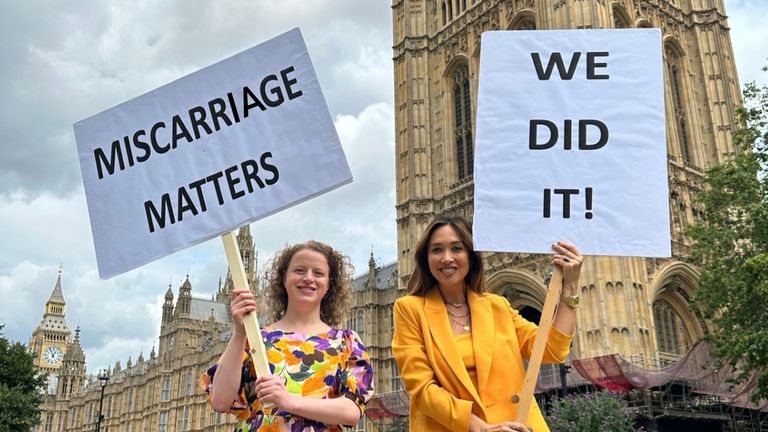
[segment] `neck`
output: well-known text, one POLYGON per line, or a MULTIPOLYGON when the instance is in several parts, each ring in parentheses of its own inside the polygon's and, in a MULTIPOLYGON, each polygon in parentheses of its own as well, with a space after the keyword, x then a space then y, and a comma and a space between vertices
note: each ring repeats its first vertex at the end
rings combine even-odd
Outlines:
POLYGON ((466 302, 466 287, 463 283, 458 285, 450 286, 439 285, 438 288, 440 292, 442 298, 444 302, 449 303, 458 304, 462 304, 466 302))
POLYGON ((298 311, 288 308, 284 316, 273 325, 282 329, 285 330, 301 332, 313 332, 326 330, 330 327, 320 319, 320 313, 319 309, 311 311, 298 311))

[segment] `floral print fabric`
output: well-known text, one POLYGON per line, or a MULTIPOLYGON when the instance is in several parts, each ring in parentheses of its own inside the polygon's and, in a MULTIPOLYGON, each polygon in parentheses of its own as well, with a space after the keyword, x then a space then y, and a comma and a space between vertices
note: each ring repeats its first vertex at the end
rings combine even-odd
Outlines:
MULTIPOLYGON (((356 403, 363 412, 366 403, 373 394, 373 374, 369 356, 359 336, 352 330, 332 329, 326 333, 309 334, 262 329, 262 335, 271 372, 286 379, 286 387, 289 392, 307 397, 326 398, 347 397, 356 403)), ((289 431, 294 432, 322 432, 341 431, 340 426, 330 426, 280 410, 264 408, 253 390, 256 374, 251 361, 248 346, 243 355, 243 374, 238 398, 229 411, 239 419, 235 432, 289 431)), ((210 393, 217 364, 201 375, 200 384, 210 399, 210 393)))

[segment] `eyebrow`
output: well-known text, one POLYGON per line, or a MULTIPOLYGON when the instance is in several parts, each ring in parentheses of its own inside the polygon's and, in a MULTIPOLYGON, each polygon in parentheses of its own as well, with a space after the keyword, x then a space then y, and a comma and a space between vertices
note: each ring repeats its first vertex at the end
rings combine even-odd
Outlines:
MULTIPOLYGON (((429 247, 437 246, 441 246, 444 244, 441 242, 434 242, 429 244, 429 247)), ((463 247, 463 242, 459 241, 454 241, 447 244, 450 245, 462 245, 463 247)))

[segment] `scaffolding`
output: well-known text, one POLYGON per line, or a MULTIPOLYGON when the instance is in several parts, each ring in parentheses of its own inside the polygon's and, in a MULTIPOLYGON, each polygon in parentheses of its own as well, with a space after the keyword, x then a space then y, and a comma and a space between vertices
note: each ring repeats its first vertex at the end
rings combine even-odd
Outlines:
POLYGON ((616 354, 572 361, 574 369, 596 387, 606 389, 615 393, 623 393, 631 410, 635 413, 640 424, 645 423, 648 430, 675 430, 664 425, 696 424, 696 430, 768 432, 768 401, 763 400, 756 404, 750 398, 759 375, 758 371, 753 371, 743 383, 735 386, 734 381, 740 371, 727 365, 723 367, 713 360, 710 344, 700 341, 677 361, 661 369, 652 369, 641 363, 632 362, 616 354))
MULTIPOLYGON (((616 354, 572 361, 572 367, 560 365, 543 365, 537 381, 536 390, 538 403, 545 410, 551 400, 566 393, 588 393, 602 388, 621 395, 638 423, 648 431, 682 430, 740 432, 768 432, 768 401, 752 402, 750 398, 760 372, 754 371, 744 383, 737 385, 731 384, 739 372, 729 367, 718 368, 711 355, 711 345, 700 341, 674 363, 658 369, 641 361, 631 361, 616 354)), ((366 415, 377 423, 379 432, 407 431, 409 404, 409 398, 404 390, 375 395, 367 404, 366 415)))

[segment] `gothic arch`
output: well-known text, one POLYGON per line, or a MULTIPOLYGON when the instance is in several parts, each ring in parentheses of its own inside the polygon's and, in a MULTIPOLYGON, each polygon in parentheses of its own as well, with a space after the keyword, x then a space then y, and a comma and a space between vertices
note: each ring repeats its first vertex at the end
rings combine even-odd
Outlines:
POLYGON ((635 21, 635 25, 633 25, 637 28, 653 28, 653 27, 652 23, 648 20, 644 18, 640 18, 636 20, 635 21))
POLYGON ((612 13, 613 11, 614 28, 632 28, 632 21, 624 6, 619 3, 614 1, 611 5, 612 13))
POLYGON ((523 9, 515 14, 510 21, 507 27, 507 30, 536 30, 536 15, 532 10, 528 9, 523 9))
MULTIPOLYGON (((690 305, 690 298, 699 280, 699 273, 692 265, 678 261, 669 261, 656 271, 651 287, 652 301, 654 308, 654 323, 659 321, 657 305, 661 304, 664 308, 671 309, 680 320, 683 329, 673 329, 674 331, 683 330, 692 343, 702 338, 709 330, 700 313, 690 305)), ((660 338, 660 334, 664 329, 656 328, 656 337, 660 338)))
POLYGON ((671 35, 666 35, 663 39, 663 46, 666 48, 672 48, 674 53, 681 59, 686 56, 685 50, 683 48, 678 39, 671 35))
POLYGON ((656 299, 659 295, 661 290, 672 278, 679 278, 688 291, 688 295, 692 294, 692 288, 696 286, 698 282, 700 274, 696 268, 690 264, 674 260, 670 260, 661 266, 654 274, 650 288, 653 298, 656 299))
POLYGON ((443 77, 449 79, 447 80, 450 88, 451 83, 449 82, 452 75, 458 66, 465 65, 469 68, 470 64, 470 59, 467 55, 463 54, 456 54, 448 63, 445 68, 443 72, 443 77))
POLYGON ((510 300, 512 307, 519 310, 527 306, 542 311, 547 290, 543 282, 536 274, 526 270, 518 269, 506 269, 494 273, 486 278, 486 287, 489 292, 503 296, 510 300))

